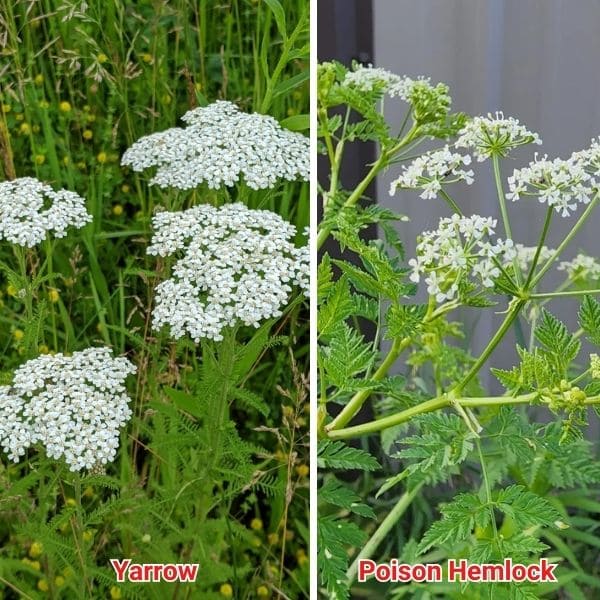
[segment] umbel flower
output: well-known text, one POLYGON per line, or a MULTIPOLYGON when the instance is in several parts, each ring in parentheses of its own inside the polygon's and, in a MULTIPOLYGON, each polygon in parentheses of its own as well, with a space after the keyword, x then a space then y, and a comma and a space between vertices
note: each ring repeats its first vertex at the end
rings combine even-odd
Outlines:
POLYGON ((390 195, 394 195, 398 187, 412 189, 422 189, 421 199, 436 198, 444 183, 454 183, 460 181, 464 181, 469 185, 473 183, 473 171, 461 168, 471 163, 471 156, 450 152, 450 147, 446 146, 442 149, 430 152, 418 157, 409 165, 404 167, 403 173, 390 184, 390 195))
POLYGON ((150 182, 162 188, 171 187, 189 191, 204 182, 211 189, 235 185, 242 178, 249 187, 256 190, 270 188, 280 179, 293 181, 299 178, 307 181, 309 174, 309 141, 305 136, 282 128, 274 118, 256 113, 249 114, 241 111, 232 102, 218 101, 212 104, 189 111, 181 119, 188 125, 184 128, 172 128, 143 137, 133 144, 124 154, 121 162, 138 172, 156 166, 156 173, 150 182))
POLYGON ((567 160, 560 159, 548 160, 545 154, 541 159, 535 156, 535 160, 526 167, 514 170, 513 175, 508 178, 510 192, 505 196, 515 201, 524 196, 537 196, 540 202, 552 207, 563 217, 569 216, 571 211, 576 209, 577 203, 588 204, 595 192, 595 181, 586 170, 583 162, 572 157, 567 160))
POLYGON ((570 261, 563 261, 558 265, 557 269, 561 271, 565 271, 570 279, 585 280, 596 280, 600 279, 600 263, 593 257, 580 253, 570 261))
POLYGON ((541 144, 542 142, 538 134, 530 131, 516 119, 512 117, 504 117, 503 112, 496 112, 495 115, 489 114, 485 117, 477 116, 467 122, 463 129, 459 132, 459 136, 455 144, 456 148, 465 148, 472 149, 473 153, 480 163, 493 154, 505 156, 515 147, 530 143, 541 144))
POLYGON ((64 459, 73 472, 106 464, 115 458, 119 440, 119 429, 132 417, 124 382, 126 377, 136 371, 136 367, 123 357, 113 358, 108 348, 89 348, 69 356, 61 354, 41 356, 26 363, 16 370, 11 386, 0 388, 0 445, 11 460, 17 462, 29 446, 38 443, 43 445, 48 456, 55 459, 64 459))
POLYGON ((410 279, 417 283, 423 277, 427 285, 427 290, 430 295, 435 296, 437 302, 450 301, 459 296, 461 285, 467 282, 489 288, 494 287, 494 279, 500 275, 501 271, 498 265, 515 257, 515 251, 511 240, 503 241, 499 239, 493 244, 491 240, 496 224, 496 219, 474 215, 466 218, 455 214, 450 217, 441 219, 437 230, 423 232, 418 241, 415 258, 408 261, 412 269, 410 279))
MULTIPOLYGON (((537 251, 537 246, 528 246, 518 243, 514 246, 516 253, 516 260, 522 272, 528 272, 537 251)), ((551 257, 554 252, 554 250, 547 247, 548 246, 542 245, 538 258, 538 264, 546 261, 551 257)), ((512 258, 504 261, 504 266, 507 267, 512 266, 512 258)))
POLYGON ((58 238, 64 237, 69 226, 80 228, 92 220, 92 216, 87 212, 84 199, 74 192, 66 190, 55 191, 49 186, 34 178, 25 177, 0 183, 0 238, 18 245, 31 248, 43 241, 51 234, 58 238))
MULTIPOLYGON (((378 91, 392 97, 398 97, 403 100, 409 102, 416 88, 425 87, 434 89, 430 82, 430 79, 422 77, 415 79, 405 76, 400 76, 380 67, 373 67, 373 65, 363 65, 359 63, 355 63, 352 69, 346 73, 342 82, 343 86, 365 92, 378 91)), ((447 96, 447 86, 440 84, 439 92, 445 90, 447 96)))
POLYGON ((586 149, 572 153, 571 159, 582 164, 585 170, 592 175, 600 176, 600 141, 596 139, 592 139, 590 147, 586 149))
POLYGON ((179 339, 188 333, 197 343, 202 337, 221 341, 223 328, 241 323, 257 327, 262 320, 280 316, 295 284, 308 293, 309 257, 308 248, 298 248, 293 244, 296 228, 276 214, 266 210, 251 210, 239 202, 217 208, 207 205, 200 205, 182 212, 161 212, 153 217, 154 236, 147 254, 164 256, 173 255, 179 256, 172 270, 172 277, 158 285, 156 291, 156 304, 153 314, 153 324, 156 329, 168 324, 172 338, 179 339))

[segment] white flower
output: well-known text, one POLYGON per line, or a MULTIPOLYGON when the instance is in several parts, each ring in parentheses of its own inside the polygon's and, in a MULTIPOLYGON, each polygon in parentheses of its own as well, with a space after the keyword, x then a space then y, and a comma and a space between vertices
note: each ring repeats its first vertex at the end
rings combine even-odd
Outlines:
MULTIPOLYGON (((408 77, 397 75, 383 68, 375 68, 370 64, 366 66, 359 64, 353 64, 353 70, 347 72, 342 83, 343 86, 351 87, 361 91, 368 92, 375 90, 379 90, 391 97, 398 97, 408 102, 415 80, 408 77)), ((429 78, 420 78, 415 81, 429 83, 429 78)))
POLYGON ((200 205, 179 213, 160 212, 153 219, 155 234, 147 254, 166 256, 174 254, 179 258, 172 269, 172 277, 156 287, 156 304, 153 314, 153 324, 156 329, 168 324, 172 338, 178 339, 188 333, 197 343, 202 337, 221 341, 223 328, 241 323, 257 327, 265 319, 280 316, 291 294, 293 285, 297 285, 308 293, 309 271, 309 247, 298 248, 293 244, 296 228, 276 214, 266 210, 252 210, 237 202, 217 208, 207 205, 200 205))
POLYGON ((590 147, 572 154, 571 159, 580 163, 581 163, 588 173, 594 176, 600 176, 600 140, 592 139, 590 147))
POLYGON ((92 468, 114 460, 118 448, 120 429, 130 418, 132 413, 128 405, 129 399, 124 384, 126 377, 136 371, 136 367, 123 357, 113 358, 108 348, 89 348, 69 356, 61 354, 45 355, 29 361, 17 369, 10 387, 0 388, 0 413, 3 417, 0 426, 0 443, 11 460, 18 461, 28 447, 41 442, 49 458, 64 459, 72 471, 92 468))
POLYGON ((256 113, 250 114, 242 112, 232 102, 218 101, 206 107, 197 108, 186 113, 181 119, 188 124, 186 128, 173 128, 143 137, 124 153, 121 163, 137 171, 157 166, 156 173, 150 182, 163 188, 172 187, 189 191, 204 182, 211 189, 234 185, 243 177, 249 188, 264 189, 273 187, 279 179, 294 181, 298 178, 307 180, 309 176, 309 140, 305 136, 282 128, 274 118, 256 113))
POLYGON ((569 216, 570 212, 576 209, 578 203, 588 204, 595 191, 593 187, 595 183, 591 175, 587 173, 582 162, 572 158, 565 160, 559 158, 548 160, 546 154, 539 160, 536 153, 535 160, 527 167, 514 170, 513 175, 508 178, 509 192, 506 197, 515 201, 524 196, 537 196, 541 203, 546 203, 554 208, 563 218, 569 216))
POLYGON ((457 148, 471 148, 479 163, 495 153, 504 156, 513 148, 521 145, 530 143, 541 144, 542 142, 538 134, 530 131, 516 119, 512 117, 505 118, 502 112, 497 112, 493 115, 489 113, 487 117, 477 116, 467 122, 464 128, 459 132, 459 136, 455 144, 457 148))
POLYGON ((32 443, 32 433, 28 423, 24 422, 23 411, 25 404, 24 400, 13 392, 9 386, 0 386, 0 448, 7 454, 9 459, 17 463, 32 443))
MULTIPOLYGON (((525 246, 522 244, 518 243, 515 245, 516 257, 517 261, 522 272, 527 272, 532 264, 537 248, 536 246, 525 246)), ((538 260, 538 264, 544 262, 550 258, 555 251, 543 245, 541 249, 538 260)), ((512 258, 504 261, 504 266, 507 267, 512 265, 512 258)))
POLYGON ((423 232, 418 241, 415 258, 408 261, 413 270, 410 279, 418 283, 423 276, 429 294, 435 297, 438 302, 455 299, 459 292, 461 282, 466 281, 477 282, 485 288, 492 288, 501 271, 497 263, 514 258, 515 251, 511 240, 490 242, 496 225, 496 220, 479 216, 463 217, 455 214, 450 217, 441 219, 437 230, 423 232))
POLYGON ((570 279, 596 280, 600 278, 600 264, 595 258, 580 253, 575 258, 570 261, 563 261, 558 265, 557 269, 561 271, 565 271, 570 279))
POLYGON ((389 195, 394 195, 398 187, 413 189, 419 188, 425 190, 419 195, 422 199, 435 198, 442 187, 442 183, 453 183, 464 180, 469 186, 473 181, 473 170, 463 170, 462 165, 468 165, 472 162, 470 156, 450 152, 448 145, 442 149, 427 153, 417 158, 409 166, 404 166, 402 174, 391 183, 389 195))
POLYGON ((0 237, 18 245, 31 248, 43 241, 51 233, 58 238, 64 237, 69 226, 80 228, 92 220, 92 216, 87 212, 84 199, 74 192, 63 190, 55 191, 49 186, 34 178, 25 177, 0 183, 0 237))

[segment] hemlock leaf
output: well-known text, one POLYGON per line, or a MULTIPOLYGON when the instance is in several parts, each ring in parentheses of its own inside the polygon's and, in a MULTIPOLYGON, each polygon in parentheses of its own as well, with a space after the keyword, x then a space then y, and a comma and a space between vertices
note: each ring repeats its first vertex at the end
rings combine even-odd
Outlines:
POLYGON ((352 314, 358 317, 361 317, 373 322, 377 322, 380 314, 380 309, 379 302, 375 299, 366 296, 361 294, 351 294, 351 298, 353 303, 352 314))
POLYGON ((348 567, 348 559, 347 548, 351 546, 361 546, 367 538, 366 534, 354 523, 328 516, 319 518, 317 531, 318 539, 318 553, 317 557, 319 571, 321 575, 321 582, 327 589, 330 598, 337 600, 345 600, 349 598, 349 592, 346 582, 346 571, 348 567))
POLYGON ((535 330, 535 336, 542 346, 544 352, 549 358, 553 364, 559 378, 566 377, 568 367, 577 355, 581 344, 579 340, 569 333, 565 325, 550 313, 542 308, 541 320, 539 325, 535 330))
POLYGON ((412 336, 418 329, 424 319, 427 309, 427 305, 403 305, 393 304, 389 309, 386 315, 387 328, 385 337, 388 339, 401 338, 412 336))
POLYGON ((331 267, 331 261, 329 255, 325 253, 317 269, 317 298, 319 303, 328 296, 333 285, 333 273, 331 267))
POLYGON ((554 522, 560 519, 561 515, 549 501, 542 497, 527 490, 523 485, 512 485, 500 491, 497 495, 496 504, 499 510, 513 519, 518 527, 524 529, 534 525, 553 526, 554 522))
POLYGON ((341 469, 345 470, 358 469, 368 471, 374 471, 380 468, 378 461, 370 454, 364 450, 347 446, 343 441, 336 441, 324 440, 319 442, 317 450, 317 463, 319 468, 341 469))
POLYGON ((319 490, 319 499, 333 505, 350 511, 351 512, 367 518, 375 518, 375 513, 371 507, 361 502, 361 498, 350 488, 344 485, 333 476, 325 481, 323 485, 319 490))
POLYGON ((353 311, 354 305, 350 292, 347 276, 343 276, 332 284, 326 300, 319 308, 317 322, 317 330, 319 336, 326 336, 342 322, 352 315, 353 311))
POLYGON ((587 335, 587 338, 595 345, 600 346, 600 303, 590 295, 585 295, 578 313, 578 319, 580 325, 587 335))
POLYGON ((484 528, 490 523, 490 514, 488 505, 483 503, 476 494, 464 493, 456 496, 453 501, 441 507, 442 519, 433 523, 422 538, 418 548, 418 554, 422 554, 433 546, 438 546, 450 541, 454 543, 466 540, 471 534, 475 526, 484 528))
POLYGON ((367 371, 377 357, 377 353, 373 349, 371 344, 364 342, 364 337, 346 323, 342 323, 332 331, 328 346, 322 347, 322 364, 327 374, 330 384, 340 389, 353 389, 353 377, 367 371))
POLYGON ((401 441, 406 447, 393 456, 408 461, 403 473, 394 478, 394 485, 400 476, 422 475, 426 476, 427 480, 434 483, 446 480, 452 472, 452 467, 464 462, 474 447, 475 434, 466 427, 462 418, 456 414, 435 413, 424 415, 413 420, 417 425, 419 434, 405 437, 401 441))

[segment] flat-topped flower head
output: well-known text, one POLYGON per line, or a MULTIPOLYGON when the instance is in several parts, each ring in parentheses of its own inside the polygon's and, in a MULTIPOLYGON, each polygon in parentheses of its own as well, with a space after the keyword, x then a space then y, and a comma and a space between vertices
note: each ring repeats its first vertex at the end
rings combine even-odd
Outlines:
POLYGON ((593 257, 580 253, 571 260, 560 262, 557 268, 560 271, 565 271, 570 279, 580 281, 596 281, 600 279, 600 263, 593 257))
POLYGON ((427 153, 414 160, 411 164, 404 166, 402 174, 390 184, 390 195, 395 195, 397 188, 422 189, 421 198, 436 198, 443 184, 465 181, 469 186, 473 181, 473 171, 462 168, 471 163, 471 156, 451 152, 447 145, 442 149, 427 153))
MULTIPOLYGON (((514 246, 516 254, 516 260, 522 272, 527 272, 531 266, 537 250, 537 246, 528 246, 518 243, 514 246)), ((537 264, 544 262, 550 258, 554 252, 554 250, 547 247, 548 246, 543 245, 540 250, 537 264)), ((508 267, 512 266, 513 262, 512 260, 504 260, 504 266, 508 267)))
POLYGON ((272 188, 280 180, 309 179, 309 140, 305 136, 282 128, 274 118, 256 113, 249 114, 241 111, 232 102, 218 101, 212 104, 189 111, 181 119, 188 125, 184 128, 173 128, 143 137, 132 145, 124 154, 121 162, 138 172, 155 166, 156 171, 150 182, 162 188, 172 187, 187 191, 205 183, 211 189, 234 185, 243 180, 253 190, 272 188))
POLYGON ((505 156, 515 147, 530 143, 541 144, 542 142, 538 134, 530 131, 516 119, 512 117, 504 117, 503 112, 496 112, 495 115, 489 114, 485 117, 477 116, 467 122, 463 129, 459 132, 459 136, 455 144, 457 148, 470 148, 479 162, 483 161, 493 155, 505 156))
POLYGON ((239 202, 217 208, 204 204, 178 213, 161 212, 153 217, 155 233, 147 254, 166 256, 175 254, 178 258, 172 270, 172 277, 156 287, 156 305, 153 312, 153 326, 158 329, 165 325, 170 328, 170 335, 176 339, 188 335, 198 343, 202 338, 222 340, 224 328, 240 324, 258 327, 262 320, 280 316, 289 299, 295 284, 308 293, 309 269, 309 248, 297 248, 293 242, 296 232, 296 228, 276 214, 266 210, 251 210, 239 202))
POLYGON ((530 196, 537 197, 541 203, 545 203, 554 208, 561 216, 566 217, 577 208, 577 203, 588 204, 595 192, 595 182, 590 174, 586 170, 583 162, 572 158, 566 160, 558 158, 549 161, 546 155, 539 159, 536 153, 535 160, 527 167, 514 170, 513 175, 508 178, 510 192, 505 196, 514 201, 518 200, 523 196, 530 196))
POLYGON ((84 199, 74 192, 62 189, 58 191, 34 178, 26 177, 0 183, 0 238, 21 246, 31 248, 43 241, 50 235, 59 238, 65 237, 69 226, 79 228, 83 227, 92 220, 92 216, 87 212, 84 199))
POLYGON ((501 271, 497 264, 514 258, 515 251, 511 240, 492 242, 496 220, 491 218, 474 215, 470 217, 454 216, 440 219, 438 230, 423 232, 418 241, 415 258, 408 261, 413 270, 410 279, 417 283, 424 277, 428 293, 435 298, 437 302, 451 301, 459 296, 461 284, 466 282, 486 288, 492 288, 501 271))
POLYGON ((0 413, 5 417, 10 412, 8 429, 4 418, 0 429, 0 443, 11 459, 17 462, 29 446, 38 443, 43 445, 48 456, 55 459, 64 459, 72 471, 93 468, 114 461, 119 442, 120 429, 130 418, 132 413, 128 405, 129 399, 124 384, 126 377, 137 369, 124 357, 113 358, 108 348, 89 348, 69 356, 61 354, 41 356, 26 363, 16 370, 11 387, 0 390, 0 413))

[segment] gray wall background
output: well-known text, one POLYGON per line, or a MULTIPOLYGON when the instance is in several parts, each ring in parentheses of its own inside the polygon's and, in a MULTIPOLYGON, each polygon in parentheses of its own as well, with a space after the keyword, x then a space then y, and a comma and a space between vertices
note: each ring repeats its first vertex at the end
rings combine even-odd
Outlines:
MULTIPOLYGON (((504 163, 504 177, 532 160, 534 151, 564 157, 589 145, 591 138, 600 134, 600 0, 373 0, 374 64, 408 76, 425 75, 450 86, 454 109, 474 115, 502 110, 508 116, 514 116, 542 137, 543 145, 522 148, 504 163)), ((378 202, 410 216, 411 222, 401 225, 409 256, 413 254, 415 237, 421 230, 435 228, 439 217, 449 214, 442 200, 422 200, 415 192, 402 192, 393 197, 388 194, 389 184, 401 167, 395 165, 377 181, 378 202)), ((499 217, 490 161, 475 164, 476 182, 471 186, 456 185, 450 191, 466 213, 499 217)), ((531 245, 537 242, 545 212, 544 206, 532 199, 509 204, 515 241, 531 245)), ((480 352, 503 318, 490 308, 485 313, 465 310, 461 317, 465 318, 474 353, 480 352)), ((565 252, 564 259, 570 259, 580 250, 597 257, 600 247, 600 209, 565 252)), ((576 327, 577 300, 559 300, 547 307, 572 327, 576 327)), ((512 331, 503 347, 498 348, 491 361, 492 365, 509 368, 515 363, 514 338, 512 331)), ((557 213, 547 244, 554 247, 574 223, 576 215, 564 220, 557 213)), ((386 111, 391 122, 400 123, 406 106, 387 100, 386 111)), ((563 277, 552 271, 553 275, 542 282, 541 289, 548 291, 563 277)), ((497 234, 505 237, 499 220, 497 234)), ((504 302, 495 309, 499 312, 507 307, 504 302)), ((497 388, 488 376, 487 383, 497 388)))

